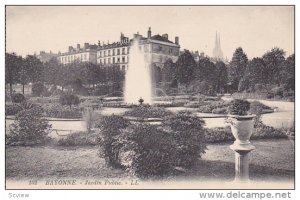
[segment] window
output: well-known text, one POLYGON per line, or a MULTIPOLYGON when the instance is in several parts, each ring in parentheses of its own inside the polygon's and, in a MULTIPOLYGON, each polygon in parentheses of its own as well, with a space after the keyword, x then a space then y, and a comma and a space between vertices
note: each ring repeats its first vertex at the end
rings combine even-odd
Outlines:
POLYGON ((113 65, 115 62, 115 57, 113 57, 113 65))
POLYGON ((117 55, 120 55, 120 49, 117 49, 117 55))
POLYGON ((104 64, 106 64, 106 59, 104 59, 104 64))
POLYGON ((104 51, 104 56, 106 56, 106 51, 104 51))
POLYGON ((125 65, 122 65, 122 70, 125 71, 125 65))
POLYGON ((87 54, 84 54, 84 60, 87 60, 87 54))
POLYGON ((122 57, 122 61, 124 64, 125 60, 125 56, 122 57))
POLYGON ((115 49, 113 49, 113 57, 115 54, 115 49))
POLYGON ((117 59, 117 63, 120 63, 120 58, 118 57, 117 59))
POLYGON ((122 48, 122 53, 124 56, 125 52, 125 48, 122 48))
POLYGON ((111 58, 108 58, 108 64, 112 63, 111 62, 111 58))
POLYGON ((112 55, 111 54, 111 50, 108 50, 108 56, 112 55))

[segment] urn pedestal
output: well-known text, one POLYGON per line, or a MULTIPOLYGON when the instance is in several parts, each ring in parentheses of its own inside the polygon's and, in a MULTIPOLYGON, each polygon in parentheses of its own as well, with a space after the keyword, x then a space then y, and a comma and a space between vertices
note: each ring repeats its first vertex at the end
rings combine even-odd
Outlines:
POLYGON ((250 136, 251 138, 254 123, 253 118, 256 116, 254 115, 239 116, 235 115, 229 115, 229 121, 231 126, 231 130, 234 137, 235 137, 235 141, 230 147, 234 152, 235 150, 235 181, 238 182, 248 182, 249 180, 249 152, 250 152, 256 148, 250 143, 250 136))

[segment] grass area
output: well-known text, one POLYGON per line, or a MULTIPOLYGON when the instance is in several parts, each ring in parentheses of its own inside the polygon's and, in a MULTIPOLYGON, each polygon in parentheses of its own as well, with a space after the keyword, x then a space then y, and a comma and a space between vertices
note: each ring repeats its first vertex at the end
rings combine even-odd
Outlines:
MULTIPOLYGON (((98 147, 78 147, 74 148, 70 147, 65 148, 55 147, 26 147, 6 146, 6 176, 8 180, 16 180, 34 178, 60 178, 64 177, 89 178, 125 178, 123 179, 131 178, 129 174, 121 170, 107 167, 103 158, 98 158, 98 147)), ((271 139, 263 140, 253 141, 253 145, 257 148, 250 154, 250 178, 254 180, 264 181, 281 180, 293 180, 294 174, 294 142, 287 139, 271 139)), ((199 181, 212 180, 220 180, 229 181, 234 178, 234 153, 229 147, 230 143, 225 143, 221 144, 216 144, 208 145, 208 149, 202 160, 200 160, 192 169, 170 177, 165 180, 195 180, 199 181)))

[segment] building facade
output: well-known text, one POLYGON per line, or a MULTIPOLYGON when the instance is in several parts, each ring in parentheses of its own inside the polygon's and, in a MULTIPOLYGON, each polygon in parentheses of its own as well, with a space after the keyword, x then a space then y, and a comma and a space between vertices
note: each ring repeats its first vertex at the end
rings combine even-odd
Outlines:
POLYGON ((104 42, 101 46, 100 41, 98 42, 97 57, 97 64, 104 66, 117 66, 121 69, 124 70, 128 68, 129 52, 130 42, 128 37, 125 37, 121 32, 120 41, 109 44, 111 43, 104 44, 104 42))
POLYGON ((37 55, 36 56, 41 62, 46 63, 44 62, 48 62, 53 58, 57 58, 58 56, 58 54, 55 54, 50 51, 49 53, 44 51, 39 51, 41 52, 37 55))
POLYGON ((125 37, 123 33, 121 33, 120 40, 117 42, 110 43, 98 42, 98 45, 89 45, 87 42, 82 49, 78 43, 76 48, 69 46, 68 52, 64 53, 58 55, 58 59, 60 63, 64 64, 68 64, 76 61, 81 62, 90 62, 99 64, 101 66, 116 66, 125 71, 128 67, 129 60, 130 46, 133 44, 134 40, 138 40, 140 48, 145 54, 145 61, 149 63, 149 64, 153 64, 159 67, 163 67, 164 62, 168 59, 172 59, 173 62, 176 62, 180 53, 179 37, 175 37, 175 42, 170 41, 167 34, 159 35, 159 34, 152 36, 151 31, 150 26, 147 33, 147 37, 144 37, 138 33, 134 34, 132 39, 125 37))
POLYGON ((97 63, 97 45, 91 45, 88 43, 84 43, 84 45, 82 49, 78 43, 76 48, 74 48, 71 46, 69 46, 68 52, 59 54, 58 57, 58 61, 63 64, 69 64, 75 62, 86 62, 97 63))
POLYGON ((162 67, 164 63, 167 59, 172 59, 173 62, 176 62, 178 58, 180 50, 179 39, 178 37, 175 37, 175 43, 171 42, 168 38, 168 34, 158 35, 151 36, 151 28, 148 29, 147 37, 144 37, 138 33, 134 34, 132 39, 125 37, 121 32, 120 41, 118 42, 103 44, 98 43, 97 58, 97 63, 101 65, 112 65, 119 66, 120 69, 125 70, 128 68, 130 49, 130 47, 133 43, 136 39, 139 43, 140 48, 145 54, 145 61, 150 64, 153 64, 157 66, 162 67))

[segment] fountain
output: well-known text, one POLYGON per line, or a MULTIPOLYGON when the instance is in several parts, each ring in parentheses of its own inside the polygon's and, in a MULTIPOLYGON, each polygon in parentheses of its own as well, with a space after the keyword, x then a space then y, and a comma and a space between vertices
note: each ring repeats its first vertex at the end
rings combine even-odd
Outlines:
POLYGON ((139 47, 139 42, 138 40, 134 40, 133 44, 130 49, 129 59, 129 63, 128 68, 126 72, 125 79, 125 88, 124 99, 125 103, 132 104, 137 104, 140 98, 144 100, 143 102, 147 104, 151 104, 152 102, 152 90, 151 73, 149 65, 145 60, 145 55, 143 51, 139 47))

